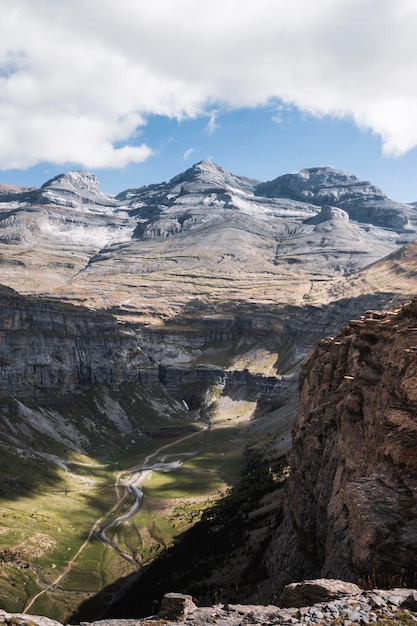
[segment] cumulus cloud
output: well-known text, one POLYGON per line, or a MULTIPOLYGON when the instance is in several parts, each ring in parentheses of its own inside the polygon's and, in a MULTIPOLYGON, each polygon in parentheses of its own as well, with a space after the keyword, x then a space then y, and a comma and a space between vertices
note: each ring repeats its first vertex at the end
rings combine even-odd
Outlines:
POLYGON ((314 115, 348 116, 381 137, 385 153, 400 154, 417 145, 417 80, 414 61, 417 57, 417 6, 414 0, 291 0, 213 0, 203 3, 192 0, 153 0, 149 2, 121 0, 0 0, 0 169, 28 167, 42 161, 60 163, 73 162, 89 168, 118 167, 147 159, 152 153, 152 146, 138 145, 137 133, 152 113, 180 119, 209 115, 208 131, 216 129, 216 110, 259 106, 276 99, 314 115))

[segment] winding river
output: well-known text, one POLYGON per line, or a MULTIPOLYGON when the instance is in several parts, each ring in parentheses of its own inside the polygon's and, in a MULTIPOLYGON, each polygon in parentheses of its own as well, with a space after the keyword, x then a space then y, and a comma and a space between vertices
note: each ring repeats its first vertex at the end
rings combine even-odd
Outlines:
POLYGON ((141 564, 137 561, 129 554, 120 550, 116 544, 110 540, 106 533, 109 528, 115 527, 131 518, 139 512, 141 508, 144 495, 141 487, 152 471, 169 472, 175 471, 183 466, 185 462, 204 452, 207 442, 207 437, 210 430, 210 426, 209 422, 204 422, 202 426, 202 431, 192 433, 174 441, 164 445, 151 454, 146 457, 142 465, 133 467, 118 474, 115 485, 116 495, 117 500, 120 505, 129 493, 134 496, 134 502, 131 507, 127 512, 111 521, 99 526, 96 531, 96 535, 98 539, 131 564, 137 570, 141 569, 141 564), (175 457, 182 456, 180 460, 169 461, 165 460, 174 455, 160 455, 163 451, 188 439, 201 435, 203 430, 201 446, 195 451, 181 454, 176 453, 175 457), (120 489, 122 486, 125 491, 124 497, 120 497, 120 489))

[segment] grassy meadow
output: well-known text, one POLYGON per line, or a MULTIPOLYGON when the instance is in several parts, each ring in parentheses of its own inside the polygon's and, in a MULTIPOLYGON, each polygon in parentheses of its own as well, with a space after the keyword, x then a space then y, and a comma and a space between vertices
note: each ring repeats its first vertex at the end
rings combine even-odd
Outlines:
POLYGON ((230 427, 226 437, 224 430, 227 418, 205 431, 198 423, 190 433, 190 423, 184 427, 184 434, 174 439, 143 439, 129 445, 119 459, 106 463, 94 458, 75 454, 63 458, 69 471, 43 459, 25 456, 18 465, 15 459, 7 458, 7 450, 2 457, 2 473, 7 476, 7 467, 17 468, 9 482, 3 480, 0 509, 0 574, 1 588, 0 607, 7 611, 46 615, 62 622, 67 621, 81 603, 117 580, 134 572, 136 567, 98 540, 95 531, 98 525, 112 520, 128 511, 135 501, 123 486, 115 487, 117 475, 125 475, 148 459, 148 465, 158 460, 169 462, 184 460, 184 464, 174 472, 155 471, 147 473, 143 486, 144 498, 141 511, 128 520, 107 530, 107 536, 117 547, 142 565, 148 564, 186 530, 201 518, 202 512, 222 495, 230 484, 235 483, 239 474, 244 440, 230 447, 230 439, 235 440, 239 429, 230 427))

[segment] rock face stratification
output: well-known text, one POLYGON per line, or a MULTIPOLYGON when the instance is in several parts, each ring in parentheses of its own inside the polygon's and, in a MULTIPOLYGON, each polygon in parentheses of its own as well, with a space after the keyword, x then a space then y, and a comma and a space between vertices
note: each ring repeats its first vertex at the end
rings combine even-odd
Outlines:
POLYGON ((320 205, 331 205, 345 210, 351 218, 360 222, 368 222, 374 225, 401 230, 408 227, 408 220, 413 217, 413 212, 409 207, 408 211, 401 204, 388 199, 379 188, 366 181, 362 181, 354 175, 328 167, 306 168, 295 174, 286 174, 277 178, 272 181, 260 184, 256 189, 256 194, 272 197, 286 197, 293 200, 308 202, 320 205))
POLYGON ((289 482, 283 522, 278 529, 269 552, 268 563, 276 591, 290 581, 320 576, 372 585, 391 586, 395 583, 409 584, 415 579, 417 567, 417 458, 415 454, 417 438, 417 298, 392 311, 386 312, 370 311, 360 319, 349 323, 337 337, 324 339, 304 362, 300 377, 300 408, 293 432, 293 445, 289 461, 293 469, 289 482))
POLYGON ((145 321, 177 315, 197 300, 216 304, 232 303, 236 308, 242 300, 263 306, 275 301, 300 303, 315 302, 325 286, 373 263, 415 238, 417 230, 417 214, 411 206, 392 201, 378 188, 349 174, 328 168, 315 168, 282 176, 268 183, 232 174, 210 161, 202 161, 168 181, 124 191, 115 196, 100 192, 97 177, 87 172, 70 172, 51 179, 38 189, 0 187, 0 261, 2 268, 2 283, 24 293, 47 294, 96 307, 118 306, 131 315, 133 309, 145 321))

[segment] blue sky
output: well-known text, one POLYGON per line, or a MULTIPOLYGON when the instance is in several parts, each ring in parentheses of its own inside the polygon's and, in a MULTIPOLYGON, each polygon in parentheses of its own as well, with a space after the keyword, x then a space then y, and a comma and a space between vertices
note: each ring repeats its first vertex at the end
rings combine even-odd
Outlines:
MULTIPOLYGON (((284 173, 296 172, 306 167, 329 166, 349 172, 380 187, 389 197, 402 202, 417 202, 417 150, 413 149, 400 156, 382 154, 380 138, 369 130, 359 128, 351 121, 328 116, 317 118, 293 108, 277 112, 273 104, 252 109, 244 108, 234 111, 217 112, 215 127, 209 130, 210 117, 179 121, 163 116, 152 116, 136 141, 144 141, 154 149, 155 154, 142 163, 131 163, 122 168, 91 169, 99 179, 102 191, 116 194, 125 189, 168 180, 200 160, 209 159, 233 173, 263 180, 270 180, 284 173)), ((79 164, 56 165, 49 163, 42 163, 29 169, 4 171, 0 173, 2 182, 26 186, 39 186, 57 174, 75 168, 80 168, 79 164)))
POLYGON ((405 202, 417 201, 417 7, 414 0, 294 0, 213 0, 206 2, 191 0, 70 0, 13 0, 0 0, 0 182, 36 187, 57 174, 74 169, 86 169, 97 174, 102 191, 111 193, 169 179, 201 159, 210 159, 233 173, 266 180, 307 167, 325 165, 348 171, 377 185, 393 199, 405 202))

